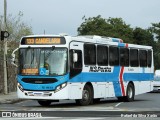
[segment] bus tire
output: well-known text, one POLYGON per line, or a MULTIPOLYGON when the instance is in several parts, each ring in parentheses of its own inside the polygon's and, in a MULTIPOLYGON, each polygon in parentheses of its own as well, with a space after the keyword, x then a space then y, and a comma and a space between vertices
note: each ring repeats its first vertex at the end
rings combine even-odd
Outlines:
POLYGON ((38 100, 38 103, 42 106, 49 106, 50 105, 52 101, 48 100, 38 100))
POLYGON ((90 85, 86 84, 84 87, 83 91, 82 92, 82 99, 80 99, 76 100, 76 103, 82 106, 88 105, 93 103, 93 93, 92 89, 90 85))
POLYGON ((129 83, 127 87, 126 96, 125 97, 125 101, 128 102, 134 101, 135 92, 134 85, 131 83, 129 83))

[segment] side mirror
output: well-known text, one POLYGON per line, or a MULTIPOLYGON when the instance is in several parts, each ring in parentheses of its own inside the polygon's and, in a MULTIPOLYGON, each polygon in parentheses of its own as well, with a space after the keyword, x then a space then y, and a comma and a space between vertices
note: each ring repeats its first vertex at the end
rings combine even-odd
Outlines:
POLYGON ((77 53, 73 53, 73 62, 77 62, 78 60, 78 54, 77 53))
POLYGON ((11 57, 12 55, 11 64, 14 65, 16 67, 17 67, 19 66, 15 64, 15 52, 20 48, 17 48, 12 52, 11 57))

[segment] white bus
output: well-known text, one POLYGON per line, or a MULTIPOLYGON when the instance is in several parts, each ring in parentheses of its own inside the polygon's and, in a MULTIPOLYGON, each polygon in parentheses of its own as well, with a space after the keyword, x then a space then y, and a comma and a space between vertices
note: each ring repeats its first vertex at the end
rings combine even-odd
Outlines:
POLYGON ((111 97, 116 97, 120 100, 127 101, 133 101, 135 95, 145 93, 153 90, 154 71, 153 58, 153 51, 151 46, 138 45, 132 44, 123 43, 122 39, 116 38, 97 36, 76 36, 46 35, 33 35, 31 36, 26 36, 21 39, 20 42, 19 48, 13 52, 13 56, 15 56, 14 52, 17 50, 19 51, 19 66, 18 64, 19 72, 17 78, 18 85, 17 86, 18 98, 37 100, 39 104, 43 106, 50 105, 52 102, 64 99, 73 99, 81 105, 88 105, 98 101, 101 99, 111 97))

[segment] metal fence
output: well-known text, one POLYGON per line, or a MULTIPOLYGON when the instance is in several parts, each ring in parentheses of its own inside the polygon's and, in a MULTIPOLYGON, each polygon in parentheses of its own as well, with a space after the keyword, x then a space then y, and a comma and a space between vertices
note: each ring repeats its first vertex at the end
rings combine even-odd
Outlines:
MULTIPOLYGON (((8 86, 7 85, 8 89, 8 92, 11 92, 16 91, 17 82, 16 79, 17 72, 17 68, 12 65, 11 64, 8 59, 7 61, 7 72, 8 72, 7 76, 8 82, 7 80, 8 86)), ((4 93, 4 70, 3 65, 4 61, 3 60, 3 56, 0 56, 0 93, 4 93)))

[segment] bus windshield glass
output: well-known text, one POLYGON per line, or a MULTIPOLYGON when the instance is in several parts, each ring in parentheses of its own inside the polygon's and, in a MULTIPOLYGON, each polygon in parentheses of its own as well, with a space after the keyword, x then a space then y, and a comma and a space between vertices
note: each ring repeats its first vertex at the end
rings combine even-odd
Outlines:
POLYGON ((24 48, 20 49, 20 55, 19 59, 20 67, 20 74, 25 75, 49 75, 53 76, 62 75, 66 74, 67 70, 67 49, 65 48, 58 48, 52 47, 54 48, 24 48))

